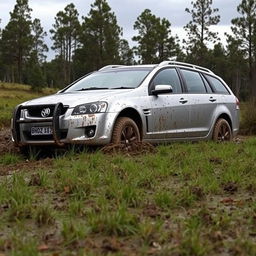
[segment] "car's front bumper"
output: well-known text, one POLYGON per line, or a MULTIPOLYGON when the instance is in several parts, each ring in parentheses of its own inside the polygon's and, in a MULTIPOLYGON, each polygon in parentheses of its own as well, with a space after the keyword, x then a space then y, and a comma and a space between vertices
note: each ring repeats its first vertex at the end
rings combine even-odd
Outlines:
POLYGON ((73 108, 68 109, 64 115, 60 115, 57 120, 53 117, 47 118, 38 118, 30 117, 24 106, 16 116, 14 115, 12 122, 12 133, 14 141, 18 146, 29 145, 54 145, 77 144, 100 145, 108 144, 111 140, 113 124, 116 117, 116 113, 102 113, 78 115, 71 115, 73 108), (51 127, 53 131, 53 134, 43 135, 31 135, 31 127, 51 127), (94 131, 92 136, 87 134, 90 129, 94 131))

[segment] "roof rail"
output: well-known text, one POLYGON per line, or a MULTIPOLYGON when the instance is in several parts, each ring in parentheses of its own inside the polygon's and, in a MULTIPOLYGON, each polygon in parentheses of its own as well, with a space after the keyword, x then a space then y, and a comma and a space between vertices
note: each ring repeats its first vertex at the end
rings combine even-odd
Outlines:
POLYGON ((188 63, 175 61, 164 61, 160 63, 159 63, 158 67, 159 65, 159 67, 169 65, 177 65, 181 66, 188 67, 195 69, 201 70, 206 72, 214 74, 213 71, 212 71, 209 69, 203 67, 188 63))
POLYGON ((106 66, 105 66, 98 70, 99 71, 101 71, 114 68, 121 67, 125 67, 125 65, 108 65, 106 66))

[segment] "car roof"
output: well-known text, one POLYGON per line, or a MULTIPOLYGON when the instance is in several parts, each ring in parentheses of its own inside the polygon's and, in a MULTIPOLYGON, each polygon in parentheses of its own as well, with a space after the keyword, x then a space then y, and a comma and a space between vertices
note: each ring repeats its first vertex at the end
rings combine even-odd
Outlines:
POLYGON ((152 69, 158 67, 172 66, 183 67, 195 70, 204 72, 210 74, 215 74, 211 70, 204 67, 188 63, 183 62, 171 61, 164 61, 158 64, 151 64, 133 65, 109 65, 105 66, 98 70, 99 71, 104 71, 116 69, 120 70, 125 69, 129 69, 129 70, 133 69, 144 68, 150 68, 152 69))
POLYGON ((116 69, 120 70, 125 69, 130 69, 128 70, 132 69, 145 68, 150 68, 152 69, 156 67, 158 65, 154 64, 146 64, 148 65, 144 64, 146 65, 109 65, 105 66, 98 70, 99 71, 107 71, 116 69))

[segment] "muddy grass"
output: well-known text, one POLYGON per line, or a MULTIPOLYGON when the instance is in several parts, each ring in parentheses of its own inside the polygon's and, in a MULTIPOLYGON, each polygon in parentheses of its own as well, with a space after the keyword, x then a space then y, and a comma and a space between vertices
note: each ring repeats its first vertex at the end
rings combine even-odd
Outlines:
POLYGON ((187 143, 175 143, 168 145, 155 147, 146 143, 136 143, 129 148, 115 145, 109 145, 101 149, 90 152, 83 150, 78 153, 72 149, 64 154, 42 157, 37 160, 37 155, 29 159, 12 146, 9 130, 1 130, 0 135, 0 177, 0 255, 117 255, 173 255, 177 256, 206 255, 256 255, 256 167, 255 163, 256 151, 256 139, 240 137, 231 143, 220 144, 211 142, 187 143))
POLYGON ((14 145, 12 142, 11 138, 11 134, 10 129, 5 128, 1 128, 3 129, 0 129, 0 155, 6 153, 17 153, 18 151, 18 150, 14 145))
MULTIPOLYGON (((70 148, 57 149, 57 151, 53 148, 44 148, 41 150, 35 150, 35 152, 29 152, 27 151, 21 152, 19 148, 14 145, 11 138, 11 132, 9 128, 1 128, 0 133, 0 157, 9 156, 16 156, 18 160, 16 161, 4 163, 0 163, 0 176, 9 175, 13 173, 18 171, 23 170, 33 171, 39 168, 47 168, 52 166, 55 158, 69 152, 70 148)), ((110 144, 105 146, 101 148, 86 148, 86 152, 95 152, 96 149, 103 153, 108 155, 112 155, 121 154, 125 156, 129 156, 134 157, 139 155, 143 155, 153 153, 157 153, 157 147, 149 143, 145 142, 136 142, 131 145, 127 146, 122 144, 119 145, 115 144, 110 144)), ((248 136, 240 135, 235 138, 234 142, 238 144, 242 143, 253 136, 248 136)), ((84 147, 77 147, 76 149, 72 148, 76 153, 83 152, 84 147)), ((221 164, 221 159, 217 158, 217 159, 214 158, 209 161, 221 164)))
MULTIPOLYGON (((100 149, 102 153, 109 154, 117 154, 119 153, 127 155, 134 156, 140 154, 152 153, 156 153, 157 150, 156 147, 149 143, 145 142, 136 142, 131 145, 127 147, 127 146, 123 144, 119 145, 115 144, 110 144, 105 146, 100 149)), ((2 155, 8 153, 15 153, 19 154, 20 152, 19 148, 14 145, 11 139, 11 132, 9 128, 1 128, 0 131, 0 155, 2 155)), ((233 139, 235 143, 241 143, 249 138, 254 137, 252 136, 240 135, 233 139)), ((51 155, 50 153, 49 156, 51 155)))
POLYGON ((52 161, 54 160, 47 157, 37 159, 36 160, 37 156, 33 159, 28 156, 28 154, 25 154, 20 151, 18 147, 15 147, 15 146, 11 139, 11 134, 10 129, 4 128, 3 127, 0 131, 0 176, 10 175, 13 173, 18 172, 22 170, 33 171, 39 168, 46 168, 52 166, 52 161))
POLYGON ((139 154, 156 153, 157 151, 156 147, 149 143, 143 142, 135 142, 130 145, 120 144, 110 144, 102 148, 101 151, 106 154, 122 154, 130 156, 134 156, 139 154))

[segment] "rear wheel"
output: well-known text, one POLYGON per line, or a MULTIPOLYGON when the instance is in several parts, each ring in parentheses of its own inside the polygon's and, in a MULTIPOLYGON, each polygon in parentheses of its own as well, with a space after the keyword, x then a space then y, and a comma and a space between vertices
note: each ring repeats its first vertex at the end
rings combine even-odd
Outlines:
POLYGON ((114 127, 112 136, 112 140, 111 142, 115 144, 123 144, 127 146, 132 143, 141 141, 141 138, 139 130, 137 124, 131 119, 127 117, 121 117, 117 119, 117 120, 114 127))
POLYGON ((231 141, 233 137, 231 128, 229 124, 225 119, 221 118, 219 119, 218 119, 214 127, 213 134, 213 140, 215 141, 222 142, 227 141, 231 141))

